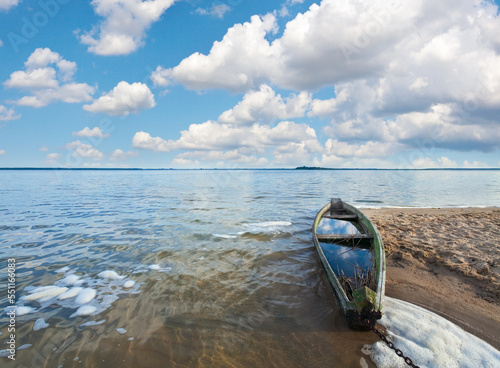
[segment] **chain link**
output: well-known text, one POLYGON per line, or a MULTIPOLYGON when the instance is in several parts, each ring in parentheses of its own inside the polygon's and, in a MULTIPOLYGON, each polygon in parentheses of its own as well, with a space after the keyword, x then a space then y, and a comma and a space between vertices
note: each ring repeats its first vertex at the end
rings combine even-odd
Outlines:
POLYGON ((375 321, 371 321, 368 319, 366 319, 365 322, 380 339, 391 349, 395 351, 396 355, 404 359, 405 363, 409 366, 415 368, 420 368, 420 367, 413 363, 411 359, 409 357, 405 356, 403 352, 399 349, 396 348, 392 342, 387 339, 385 335, 375 328, 375 321))

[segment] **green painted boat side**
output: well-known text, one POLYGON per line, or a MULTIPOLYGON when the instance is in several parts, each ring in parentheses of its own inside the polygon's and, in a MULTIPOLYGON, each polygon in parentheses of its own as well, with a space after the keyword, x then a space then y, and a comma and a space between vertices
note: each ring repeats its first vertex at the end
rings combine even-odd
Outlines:
MULTIPOLYGON (((382 304, 385 291, 385 275, 386 271, 385 258, 385 252, 382 240, 378 231, 371 221, 360 211, 356 208, 342 201, 343 210, 349 213, 356 215, 357 219, 351 221, 362 233, 372 235, 371 249, 374 269, 376 270, 377 280, 377 285, 376 290, 372 290, 376 293, 376 302, 373 309, 373 315, 381 316, 382 304)), ((343 313, 346 317, 351 328, 358 329, 363 329, 367 326, 360 322, 365 318, 359 315, 355 303, 349 299, 345 291, 341 285, 335 273, 332 269, 320 245, 316 232, 318 226, 324 215, 330 214, 331 202, 329 202, 319 211, 314 220, 313 227, 313 241, 326 274, 328 280, 333 289, 338 300, 343 313)))

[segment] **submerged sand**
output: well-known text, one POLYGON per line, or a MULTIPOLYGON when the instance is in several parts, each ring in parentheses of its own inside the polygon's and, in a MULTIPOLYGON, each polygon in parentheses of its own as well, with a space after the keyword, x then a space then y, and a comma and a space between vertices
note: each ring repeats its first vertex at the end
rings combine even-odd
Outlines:
POLYGON ((376 224, 386 246, 387 270, 386 295, 419 305, 443 316, 500 350, 500 208, 404 209, 366 209, 362 211, 376 224))

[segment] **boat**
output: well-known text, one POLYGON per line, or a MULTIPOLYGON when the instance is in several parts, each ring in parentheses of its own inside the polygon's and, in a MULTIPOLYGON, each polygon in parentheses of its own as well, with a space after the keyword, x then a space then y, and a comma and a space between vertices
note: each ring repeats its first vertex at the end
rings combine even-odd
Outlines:
POLYGON ((385 253, 383 244, 380 234, 373 224, 361 211, 337 198, 333 198, 316 215, 313 226, 313 240, 328 280, 339 302, 340 306, 350 328, 358 330, 366 330, 372 327, 382 315, 382 302, 385 286, 385 253))

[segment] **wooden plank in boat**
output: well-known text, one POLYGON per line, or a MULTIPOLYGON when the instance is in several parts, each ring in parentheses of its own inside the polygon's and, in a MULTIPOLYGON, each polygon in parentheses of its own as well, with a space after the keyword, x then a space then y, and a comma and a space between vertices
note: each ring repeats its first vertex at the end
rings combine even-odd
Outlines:
POLYGON ((350 235, 342 234, 316 234, 318 240, 337 240, 341 241, 341 240, 362 239, 373 239, 373 235, 369 234, 354 234, 350 235))
POLYGON ((326 214, 321 217, 325 218, 341 220, 356 220, 359 218, 355 215, 347 214, 330 214, 326 215, 326 214))

